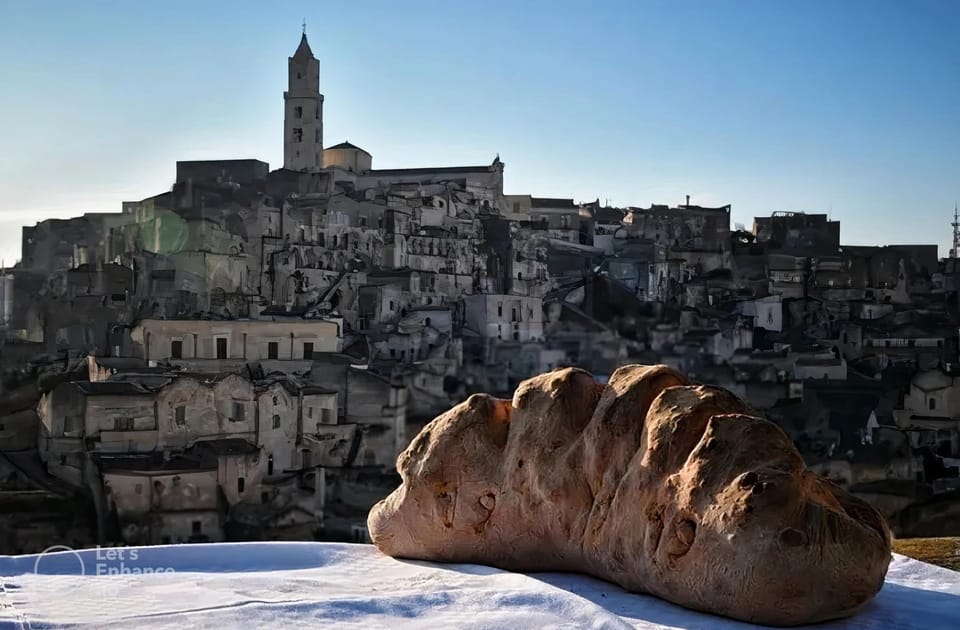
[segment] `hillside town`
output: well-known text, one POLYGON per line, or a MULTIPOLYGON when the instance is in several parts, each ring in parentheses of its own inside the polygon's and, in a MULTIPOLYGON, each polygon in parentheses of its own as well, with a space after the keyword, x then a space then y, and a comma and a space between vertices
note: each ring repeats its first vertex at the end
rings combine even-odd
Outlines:
POLYGON ((844 246, 840 222, 823 213, 773 210, 748 228, 731 224, 731 206, 703 207, 680 192, 677 203, 617 208, 600 202, 505 193, 501 156, 474 166, 375 169, 372 154, 347 141, 325 147, 319 65, 304 34, 289 63, 284 106, 284 165, 277 169, 257 159, 178 162, 171 189, 122 205, 121 211, 47 220, 23 229, 21 261, 0 274, 0 368, 0 553, 34 553, 52 545, 147 544, 233 540, 365 540, 368 508, 398 485, 395 459, 424 424, 476 391, 509 398, 522 379, 563 366, 583 367, 603 383, 621 364, 666 363, 700 382, 728 388, 791 435, 810 467, 876 506, 901 536, 960 535, 960 219, 953 215, 954 248, 941 260, 937 245, 844 246))

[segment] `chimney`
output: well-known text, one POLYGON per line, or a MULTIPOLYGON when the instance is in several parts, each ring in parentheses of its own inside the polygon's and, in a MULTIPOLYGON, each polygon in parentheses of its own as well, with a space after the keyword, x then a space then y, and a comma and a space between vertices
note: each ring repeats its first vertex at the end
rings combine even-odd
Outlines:
POLYGON ((686 206, 689 207, 690 205, 690 194, 686 195, 686 206))

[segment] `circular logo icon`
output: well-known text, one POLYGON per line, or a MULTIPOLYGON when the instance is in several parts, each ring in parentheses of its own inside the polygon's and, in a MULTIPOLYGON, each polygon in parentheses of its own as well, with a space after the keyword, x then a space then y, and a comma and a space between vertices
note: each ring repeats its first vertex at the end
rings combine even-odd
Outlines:
POLYGON ((82 576, 85 575, 85 564, 81 555, 77 551, 70 547, 65 545, 54 545, 40 552, 35 561, 34 568, 34 573, 38 575, 41 561, 47 554, 63 554, 70 553, 75 557, 79 565, 79 571, 78 575, 82 576))

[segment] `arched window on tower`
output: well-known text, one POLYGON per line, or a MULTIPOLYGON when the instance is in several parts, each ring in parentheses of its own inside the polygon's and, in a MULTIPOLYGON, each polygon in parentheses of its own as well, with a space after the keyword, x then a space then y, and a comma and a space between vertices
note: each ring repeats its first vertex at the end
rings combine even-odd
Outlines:
POLYGON ((298 119, 302 118, 303 112, 303 107, 301 106, 296 106, 295 109, 295 117, 298 119))
POLYGON ((293 129, 293 133, 294 141, 297 142, 302 142, 303 132, 302 128, 295 128, 293 129))

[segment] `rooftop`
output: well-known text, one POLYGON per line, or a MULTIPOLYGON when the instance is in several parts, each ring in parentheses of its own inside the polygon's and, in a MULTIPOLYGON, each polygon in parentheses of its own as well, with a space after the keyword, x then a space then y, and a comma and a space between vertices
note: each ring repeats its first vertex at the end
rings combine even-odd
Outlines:
POLYGON ((912 381, 913 385, 922 391, 927 392, 935 391, 947 388, 953 386, 953 378, 942 371, 938 369, 920 372, 915 375, 912 381))
POLYGON ((196 443, 193 448, 198 452, 209 451, 216 455, 225 455, 250 454, 258 452, 260 447, 241 438, 224 438, 213 440, 205 440, 196 443))
POLYGON ((369 175, 376 176, 403 175, 427 175, 455 173, 457 174, 480 173, 485 173, 492 172, 493 168, 490 164, 481 166, 439 167, 410 168, 388 169, 373 169, 368 172, 369 175))
POLYGON ((293 58, 307 56, 305 57, 313 58, 314 56, 308 42, 307 37, 304 30, 299 44, 293 56, 293 58))
POLYGON ((118 395, 149 395, 151 392, 138 384, 126 381, 106 381, 96 382, 78 381, 73 383, 82 393, 88 396, 107 395, 115 396, 118 395))
POLYGON ((577 206, 572 199, 554 198, 545 198, 531 197, 531 207, 536 208, 562 208, 577 209, 577 206))
POLYGON ((373 157, 369 152, 347 141, 334 145, 326 148, 325 150, 340 150, 344 149, 357 150, 362 152, 369 156, 373 157))

